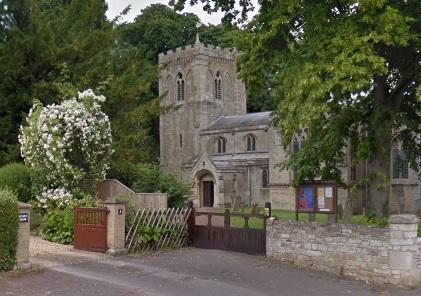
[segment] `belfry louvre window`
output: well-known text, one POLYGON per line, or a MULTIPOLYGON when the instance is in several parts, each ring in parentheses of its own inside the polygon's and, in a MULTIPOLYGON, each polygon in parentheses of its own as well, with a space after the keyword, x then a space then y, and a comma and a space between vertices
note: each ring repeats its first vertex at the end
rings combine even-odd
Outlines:
POLYGON ((263 168, 265 169, 262 169, 262 188, 268 188, 269 182, 269 173, 267 168, 263 168))
POLYGON ((396 148, 392 150, 392 157, 393 161, 392 164, 392 175, 393 179, 407 179, 409 174, 409 165, 408 161, 404 152, 396 148))
POLYGON ((247 151, 255 151, 256 149, 256 138, 252 135, 248 135, 246 139, 247 149, 247 151))
POLYGON ((183 101, 184 99, 184 92, 185 94, 184 85, 185 84, 184 82, 183 75, 180 73, 178 73, 177 78, 177 101, 183 101))
POLYGON ((217 144, 217 153, 225 153, 226 151, 226 139, 222 137, 220 137, 219 139, 218 137, 217 144))
POLYGON ((216 77, 214 81, 215 86, 214 87, 214 95, 215 99, 222 100, 222 81, 221 76, 219 70, 216 74, 216 77))

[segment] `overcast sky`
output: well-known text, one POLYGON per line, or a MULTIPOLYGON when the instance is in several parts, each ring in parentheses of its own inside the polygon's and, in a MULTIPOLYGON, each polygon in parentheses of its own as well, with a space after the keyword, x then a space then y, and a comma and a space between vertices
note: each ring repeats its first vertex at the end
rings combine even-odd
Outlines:
MULTIPOLYGON (((142 9, 152 4, 160 3, 164 4, 168 4, 169 0, 107 0, 109 8, 107 13, 108 19, 113 19, 117 15, 126 7, 131 4, 131 10, 127 16, 122 20, 131 22, 136 16, 140 14, 142 9)), ((223 15, 222 13, 214 13, 210 15, 203 11, 201 5, 196 5, 190 8, 190 5, 186 4, 186 9, 182 12, 190 12, 198 15, 204 24, 210 23, 213 24, 219 24, 221 19, 223 15)), ((252 1, 256 4, 257 0, 252 1)))

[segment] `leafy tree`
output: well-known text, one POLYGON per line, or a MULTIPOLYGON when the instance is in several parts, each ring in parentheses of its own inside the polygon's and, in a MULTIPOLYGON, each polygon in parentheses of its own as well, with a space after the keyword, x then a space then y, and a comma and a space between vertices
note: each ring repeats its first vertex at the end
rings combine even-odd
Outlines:
MULTIPOLYGON (((299 128, 306 128, 306 139, 301 152, 291 155, 282 166, 295 169, 297 181, 319 177, 337 180, 343 184, 338 165, 344 162, 346 149, 352 145, 355 152, 353 164, 368 159, 370 167, 369 185, 371 202, 369 206, 378 216, 387 215, 390 177, 390 157, 391 145, 401 142, 413 169, 420 170, 419 156, 421 152, 421 145, 419 141, 421 101, 415 92, 420 80, 421 46, 421 2, 414 0, 403 1, 387 0, 367 0, 313 1, 307 0, 275 1, 261 0, 259 14, 249 25, 248 36, 244 45, 244 54, 242 72, 248 86, 264 93, 269 92, 277 104, 276 113, 286 147, 299 128)), ((229 1, 215 0, 216 4, 229 8, 229 1)))
POLYGON ((114 40, 112 24, 108 22, 105 15, 106 7, 105 0, 74 0, 70 1, 28 0, 26 1, 1 1, 6 5, 0 5, 0 21, 1 25, 0 38, 0 72, 2 77, 0 84, 0 163, 4 163, 19 159, 19 151, 17 141, 17 137, 20 124, 31 106, 33 98, 38 98, 44 103, 57 102, 57 98, 67 97, 71 94, 75 94, 76 90, 95 86, 103 80, 105 75, 108 71, 110 50, 114 40))
POLYGON ((136 180, 132 184, 132 188, 137 192, 159 192, 168 193, 169 198, 168 203, 168 207, 179 207, 183 206, 189 196, 190 196, 192 188, 192 184, 187 183, 178 176, 171 174, 160 174, 158 165, 154 164, 147 165, 138 165, 135 169, 136 180))

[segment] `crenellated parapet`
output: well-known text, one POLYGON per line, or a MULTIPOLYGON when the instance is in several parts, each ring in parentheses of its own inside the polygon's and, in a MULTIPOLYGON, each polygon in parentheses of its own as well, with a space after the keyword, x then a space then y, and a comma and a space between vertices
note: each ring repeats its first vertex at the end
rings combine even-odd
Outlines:
POLYGON ((174 50, 169 50, 164 53, 159 53, 159 64, 176 63, 184 63, 188 62, 197 56, 202 55, 206 56, 215 61, 222 63, 232 63, 236 60, 237 51, 233 48, 223 48, 211 45, 200 43, 195 43, 197 44, 179 47, 174 50))

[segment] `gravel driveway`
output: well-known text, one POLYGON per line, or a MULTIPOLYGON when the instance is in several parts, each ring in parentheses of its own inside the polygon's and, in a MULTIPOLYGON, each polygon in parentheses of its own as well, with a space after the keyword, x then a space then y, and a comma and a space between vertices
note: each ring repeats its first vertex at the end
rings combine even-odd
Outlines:
POLYGON ((421 295, 421 291, 408 291, 387 287, 372 287, 361 282, 338 278, 324 273, 297 269, 257 256, 214 250, 187 248, 182 250, 163 253, 157 253, 140 256, 129 256, 113 258, 102 254, 66 250, 62 252, 39 255, 31 259, 35 266, 34 271, 0 274, 0 295, 24 295, 39 296, 43 295, 82 296, 99 295, 103 296, 132 295, 156 296, 160 295, 241 296, 254 296, 265 295, 288 296, 317 295, 332 296, 351 295, 355 296, 378 295, 414 296, 421 295))

